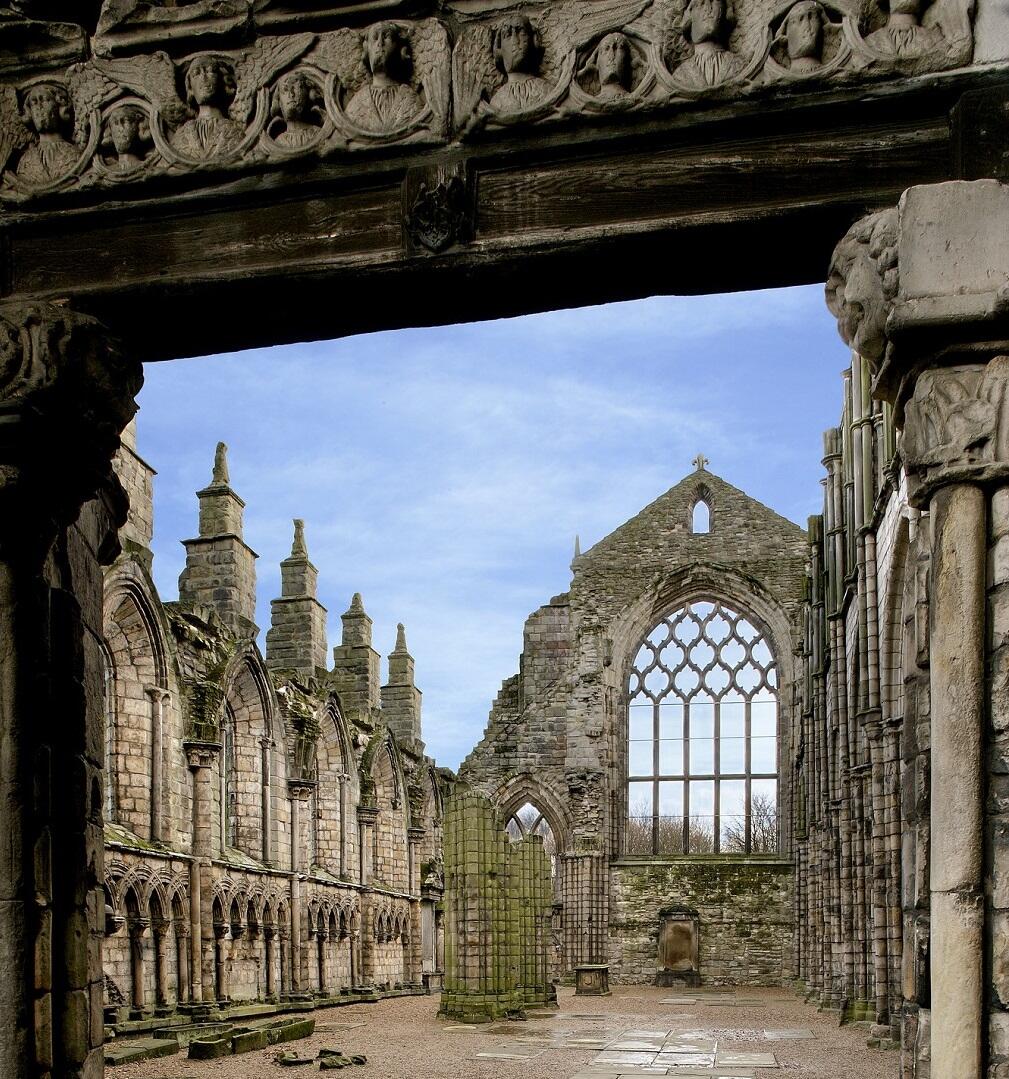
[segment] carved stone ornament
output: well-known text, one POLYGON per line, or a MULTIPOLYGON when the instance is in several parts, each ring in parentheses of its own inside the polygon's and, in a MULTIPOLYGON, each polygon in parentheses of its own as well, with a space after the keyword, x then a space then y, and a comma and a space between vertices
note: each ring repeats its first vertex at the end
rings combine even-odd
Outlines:
POLYGON ((820 86, 936 71, 969 63, 973 46, 973 0, 575 0, 508 8, 448 3, 438 18, 393 18, 339 27, 345 9, 406 9, 392 0, 174 0, 105 0, 89 60, 79 27, 59 31, 52 55, 14 54, 5 68, 5 47, 32 33, 19 9, 0 8, 0 98, 0 201, 17 204, 58 194, 177 178, 196 182, 209 171, 251 170, 304 157, 338 160, 343 155, 407 144, 442 144, 520 126, 565 122, 582 115, 698 109, 715 100, 810 90, 820 86))
POLYGON ((877 368, 887 349, 886 322, 898 290, 897 244, 898 210, 893 208, 868 215, 856 222, 837 246, 832 257, 826 289, 826 304, 838 321, 838 330, 844 342, 877 368))
POLYGON ((1004 481, 1009 473, 1009 418, 1006 413, 1009 384, 1009 356, 1000 354, 987 363, 926 370, 918 376, 912 396, 905 406, 905 422, 902 447, 908 482, 909 501, 920 507, 926 506, 930 496, 937 488, 951 483, 1004 481))
MULTIPOLYGON (((113 530, 125 522, 129 502, 112 469, 112 459, 120 444, 120 434, 137 410, 134 399, 142 384, 142 366, 119 353, 106 330, 96 320, 55 305, 43 303, 0 304, 0 522, 15 525, 10 535, 0 526, 0 549, 14 544, 33 545, 36 554, 44 551, 58 530, 75 520, 83 503, 98 496, 103 503, 113 530)), ((110 536, 103 558, 114 556, 115 536, 110 536)))
POLYGON ((454 176, 429 187, 425 182, 421 184, 408 214, 407 225, 410 236, 414 243, 434 253, 442 252, 464 238, 468 219, 466 201, 466 184, 460 176, 454 176))

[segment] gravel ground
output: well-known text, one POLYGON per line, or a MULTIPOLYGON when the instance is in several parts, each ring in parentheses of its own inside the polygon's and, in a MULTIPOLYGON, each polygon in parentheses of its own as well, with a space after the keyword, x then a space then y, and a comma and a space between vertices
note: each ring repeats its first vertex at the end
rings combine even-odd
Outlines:
MULTIPOLYGON (((559 1011, 552 1018, 461 1029, 436 1017, 438 997, 414 997, 315 1011, 317 1034, 281 1048, 310 1052, 332 1046, 368 1056, 368 1064, 339 1072, 348 1079, 567 1079, 594 1061, 599 1048, 550 1048, 528 1060, 478 1059, 480 1052, 536 1052, 546 1041, 563 1042, 566 1036, 616 1038, 620 1030, 668 1030, 718 1042, 719 1048, 775 1053, 779 1069, 730 1069, 726 1074, 771 1079, 896 1079, 899 1072, 898 1054, 867 1049, 864 1030, 837 1027, 836 1022, 781 990, 742 989, 721 994, 623 985, 607 998, 575 997, 572 990, 561 990, 559 1011), (764 1030, 806 1028, 816 1036, 810 1040, 770 1041, 763 1037, 764 1030), (660 1001, 677 996, 698 998, 697 1005, 668 1005, 660 1001), (740 1003, 707 1004, 727 994, 740 1003)), ((110 1079, 277 1079, 321 1074, 315 1064, 299 1068, 281 1068, 275 1063, 278 1047, 212 1062, 190 1062, 184 1055, 109 1069, 110 1079)))

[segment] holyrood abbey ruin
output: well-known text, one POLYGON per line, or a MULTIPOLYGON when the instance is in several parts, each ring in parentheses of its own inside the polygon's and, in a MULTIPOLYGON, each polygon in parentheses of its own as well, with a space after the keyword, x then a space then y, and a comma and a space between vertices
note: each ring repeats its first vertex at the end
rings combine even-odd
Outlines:
MULTIPOLYGON (((98 1079, 109 1065, 146 1056, 260 1054, 212 1065, 223 1076, 272 1074, 276 1041, 312 1037, 286 1064, 368 1068, 386 1079, 667 1074, 935 1079, 1006 1079, 1009 1063, 1009 16, 999 0, 5 0, 0 14, 0 1079, 98 1079), (223 445, 208 471, 177 597, 159 597, 151 580, 152 476, 131 427, 145 364, 375 331, 473 321, 657 295, 717 293, 818 283, 851 357, 823 445, 823 511, 800 528, 721 479, 707 461, 571 563, 571 578, 526 621, 521 656, 457 775, 426 757, 413 661, 402 629, 384 674, 362 597, 350 598, 333 652, 300 521, 260 652, 253 552, 223 445)), ((199 1065, 158 1059, 159 1076, 200 1076, 199 1065)))

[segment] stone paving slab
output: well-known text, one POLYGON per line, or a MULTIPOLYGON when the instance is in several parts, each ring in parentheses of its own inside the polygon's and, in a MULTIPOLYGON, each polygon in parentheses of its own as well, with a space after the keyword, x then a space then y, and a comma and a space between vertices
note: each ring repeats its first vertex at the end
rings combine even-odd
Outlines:
POLYGON ((774 1053, 766 1053, 743 1051, 731 1051, 719 1050, 715 1060, 716 1066, 723 1066, 728 1065, 746 1067, 775 1068, 780 1067, 774 1053))
POLYGON ((774 1030, 764 1030, 764 1037, 768 1040, 776 1041, 795 1040, 806 1040, 815 1039, 816 1035, 810 1030, 805 1028, 798 1028, 794 1029, 774 1030))

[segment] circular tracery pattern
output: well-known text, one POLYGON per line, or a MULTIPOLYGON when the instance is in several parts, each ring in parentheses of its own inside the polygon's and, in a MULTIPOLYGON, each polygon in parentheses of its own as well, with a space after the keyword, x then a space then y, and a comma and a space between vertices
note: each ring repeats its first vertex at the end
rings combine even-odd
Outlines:
POLYGON ((778 674, 773 654, 763 631, 749 618, 713 598, 691 601, 659 621, 640 643, 628 680, 628 812, 624 851, 633 855, 770 852, 777 849, 777 706, 778 674))

